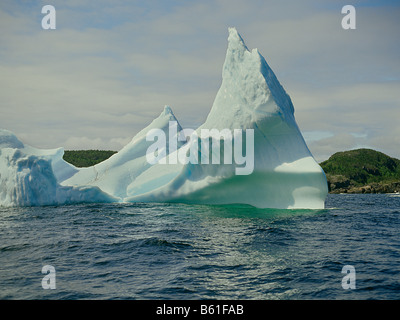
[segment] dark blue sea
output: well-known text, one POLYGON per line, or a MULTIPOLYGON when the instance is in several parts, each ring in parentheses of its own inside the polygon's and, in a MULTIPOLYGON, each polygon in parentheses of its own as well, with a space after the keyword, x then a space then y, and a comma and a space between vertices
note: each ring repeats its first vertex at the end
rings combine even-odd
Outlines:
POLYGON ((325 210, 277 210, 242 207, 169 204, 98 204, 24 208, 0 208, 0 299, 19 299, 175 299, 207 299, 296 300, 300 299, 389 300, 400 299, 400 197, 393 195, 328 195, 325 210), (55 289, 43 289, 42 279, 48 275, 41 271, 46 264, 53 267, 55 289), (342 272, 343 266, 353 266, 353 289, 344 287, 341 280, 348 275, 342 272))

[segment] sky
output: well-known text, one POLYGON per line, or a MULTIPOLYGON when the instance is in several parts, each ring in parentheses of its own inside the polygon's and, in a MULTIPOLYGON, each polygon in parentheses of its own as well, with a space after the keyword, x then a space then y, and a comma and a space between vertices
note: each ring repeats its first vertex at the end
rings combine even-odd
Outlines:
POLYGON ((400 27, 400 1, 366 1, 308 0, 303 1, 235 0, 173 0, 124 1, 50 0, 44 1, 2 0, 0 6, 0 128, 12 131, 23 142, 32 146, 46 149, 63 147, 67 150, 93 149, 119 150, 161 113, 165 105, 169 105, 184 128, 196 128, 204 122, 210 110, 222 80, 221 76, 227 45, 228 27, 236 27, 249 48, 258 48, 291 98, 295 109, 295 118, 311 152, 318 161, 326 160, 335 152, 364 147, 380 151, 400 159, 400 42, 398 38, 400 27), (352 4, 356 10, 356 29, 342 29, 342 6, 352 4), (56 30, 44 30, 41 23, 46 14, 41 12, 44 5, 53 5, 56 10, 56 30))

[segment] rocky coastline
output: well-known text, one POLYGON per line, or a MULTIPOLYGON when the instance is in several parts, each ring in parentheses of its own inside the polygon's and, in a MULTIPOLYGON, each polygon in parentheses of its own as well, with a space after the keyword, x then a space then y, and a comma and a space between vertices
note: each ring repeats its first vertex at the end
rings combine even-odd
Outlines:
POLYGON ((337 176, 327 175, 329 193, 336 194, 346 193, 353 194, 366 194, 371 193, 375 194, 386 193, 396 193, 400 192, 400 181, 394 182, 376 182, 360 186, 361 185, 355 185, 352 180, 343 176, 337 176))

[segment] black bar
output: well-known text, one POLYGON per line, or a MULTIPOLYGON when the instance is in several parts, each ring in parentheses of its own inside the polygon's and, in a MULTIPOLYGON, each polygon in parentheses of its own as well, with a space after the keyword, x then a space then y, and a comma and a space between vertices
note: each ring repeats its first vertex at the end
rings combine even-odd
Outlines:
POLYGON ((351 314, 358 315, 384 309, 386 315, 391 308, 398 309, 400 305, 399 300, 358 300, 354 301, 344 300, 337 301, 313 300, 280 300, 276 301, 244 300, 123 300, 14 300, 1 300, 0 306, 4 315, 9 310, 14 317, 19 314, 32 317, 35 313, 42 316, 65 317, 72 317, 88 315, 115 319, 117 315, 124 315, 124 319, 218 319, 223 318, 246 319, 269 319, 288 316, 329 317, 335 316, 348 318, 351 314))

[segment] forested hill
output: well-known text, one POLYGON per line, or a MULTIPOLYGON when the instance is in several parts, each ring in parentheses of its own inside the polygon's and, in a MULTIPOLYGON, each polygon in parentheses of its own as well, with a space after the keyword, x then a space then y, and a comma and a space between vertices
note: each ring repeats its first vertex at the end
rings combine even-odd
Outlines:
POLYGON ((65 151, 64 154, 63 159, 77 167, 87 167, 92 166, 105 160, 112 156, 117 151, 97 150, 71 150, 69 151, 65 151))
POLYGON ((396 159, 377 151, 369 149, 358 149, 349 151, 335 153, 327 160, 320 164, 326 174, 330 192, 335 193, 388 193, 400 191, 400 160, 396 159))

